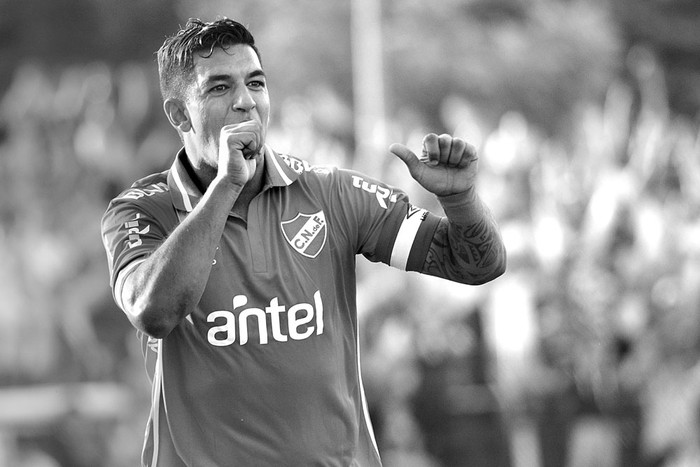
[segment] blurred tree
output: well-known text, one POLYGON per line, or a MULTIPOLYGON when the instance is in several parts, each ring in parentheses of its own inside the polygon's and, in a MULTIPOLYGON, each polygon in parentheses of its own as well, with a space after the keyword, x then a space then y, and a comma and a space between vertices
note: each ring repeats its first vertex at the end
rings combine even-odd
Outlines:
POLYGON ((18 63, 28 60, 34 60, 53 66, 64 66, 72 64, 99 61, 110 63, 152 60, 153 54, 161 44, 165 35, 171 33, 174 25, 178 23, 173 4, 167 0, 125 0, 118 2, 97 0, 0 0, 0 9, 3 13, 0 17, 0 93, 5 90, 18 63))
POLYGON ((652 49, 658 56, 665 70, 666 81, 668 92, 669 103, 673 111, 690 116, 696 116, 700 110, 700 3, 696 0, 669 0, 665 1, 645 0, 621 0, 611 3, 616 17, 622 27, 627 45, 642 44, 652 49))
POLYGON ((569 113, 580 100, 599 101, 612 78, 619 70, 619 52, 616 28, 607 11, 599 2, 583 1, 566 2, 551 0, 532 2, 520 0, 454 0, 437 3, 403 0, 391 2, 387 10, 387 39, 391 82, 389 86, 393 91, 395 107, 418 105, 426 115, 432 115, 431 128, 441 124, 439 108, 445 96, 451 94, 464 95, 481 112, 486 123, 493 124, 507 110, 519 110, 534 123, 546 130, 557 130, 566 124, 569 113))

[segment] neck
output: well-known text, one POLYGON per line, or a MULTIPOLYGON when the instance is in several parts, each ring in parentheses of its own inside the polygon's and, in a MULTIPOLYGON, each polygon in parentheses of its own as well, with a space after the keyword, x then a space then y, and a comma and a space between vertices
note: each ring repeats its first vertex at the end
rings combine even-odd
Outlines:
MULTIPOLYGON (((232 208, 233 213, 245 220, 247 216, 248 207, 253 198, 261 192, 264 186, 264 172, 265 157, 260 157, 256 165, 256 169, 252 179, 245 184, 232 208)), ((182 161, 190 177, 202 194, 205 192, 216 176, 217 172, 215 168, 205 165, 196 168, 189 157, 184 157, 182 161)))

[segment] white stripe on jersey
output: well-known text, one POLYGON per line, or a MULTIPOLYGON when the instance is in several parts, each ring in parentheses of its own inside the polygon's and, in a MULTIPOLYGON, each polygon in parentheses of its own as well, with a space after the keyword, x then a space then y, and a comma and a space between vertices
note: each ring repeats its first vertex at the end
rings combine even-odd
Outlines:
POLYGON ((378 458, 381 458, 375 436, 372 422, 370 416, 363 383, 360 352, 359 329, 357 325, 355 329, 356 341, 355 343, 357 351, 357 364, 359 388, 361 398, 362 410, 366 426, 368 431, 376 454, 378 458))
POLYGON ((390 259, 390 266, 403 270, 407 269, 406 268, 410 252, 420 226, 427 213, 425 209, 417 209, 411 213, 403 220, 395 240, 390 259))
MULTIPOLYGON (((157 339, 157 358, 155 366, 151 392, 152 404, 150 417, 151 419, 151 434, 153 438, 153 451, 150 466, 154 467, 158 466, 159 447, 159 420, 161 405, 163 362, 162 364, 162 339, 157 339)), ((144 443, 144 450, 146 447, 146 443, 144 443)), ((146 352, 151 351, 147 348, 146 352)))
MULTIPOLYGON (((273 154, 270 158, 273 162, 277 171, 287 186, 291 185, 294 182, 287 175, 282 168, 279 163, 277 159, 273 154)), ((267 148, 266 146, 266 150, 268 150, 267 148)))
POLYGON ((184 185, 178 171, 175 166, 171 171, 173 175, 174 180, 182 197, 185 208, 187 212, 191 212, 193 208, 190 200, 184 185))

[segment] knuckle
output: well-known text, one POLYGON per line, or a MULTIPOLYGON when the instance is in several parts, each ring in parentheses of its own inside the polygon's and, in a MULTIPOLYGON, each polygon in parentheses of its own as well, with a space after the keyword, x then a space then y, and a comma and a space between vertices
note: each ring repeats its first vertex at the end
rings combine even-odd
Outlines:
POLYGON ((439 142, 443 144, 448 144, 451 142, 452 138, 449 134, 441 134, 438 139, 439 142))

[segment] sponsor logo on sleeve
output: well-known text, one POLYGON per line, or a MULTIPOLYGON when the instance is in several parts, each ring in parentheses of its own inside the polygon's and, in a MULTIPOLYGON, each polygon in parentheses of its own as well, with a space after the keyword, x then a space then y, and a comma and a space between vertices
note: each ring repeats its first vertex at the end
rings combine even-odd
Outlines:
POLYGON ((388 209, 388 202, 395 203, 397 199, 397 195, 390 188, 373 183, 368 182, 359 176, 352 176, 353 182, 353 187, 360 189, 368 193, 375 195, 380 206, 385 209, 388 209))
POLYGON ((280 156, 289 167, 294 171, 299 174, 300 174, 306 171, 310 171, 312 167, 307 161, 295 158, 285 154, 280 154, 280 156))
POLYGON ((145 197, 149 197, 159 193, 164 193, 169 191, 167 184, 160 182, 162 183, 153 184, 143 188, 132 188, 123 193, 118 199, 131 199, 136 200, 145 197))
POLYGON ((284 236, 290 246, 303 255, 309 258, 314 258, 318 256, 325 244, 327 236, 327 226, 325 214, 322 210, 312 214, 308 214, 298 213, 293 219, 281 222, 281 228, 284 236))
POLYGON ((407 209, 406 219, 409 219, 416 215, 419 215, 419 220, 423 222, 426 218, 428 214, 428 212, 424 209, 416 207, 410 204, 408 204, 407 209))
POLYGON ((142 244, 141 234, 142 236, 150 232, 150 225, 147 225, 141 229, 141 226, 139 222, 141 218, 141 213, 135 215, 134 219, 125 223, 124 226, 128 231, 128 241, 127 245, 129 248, 133 248, 142 244))

